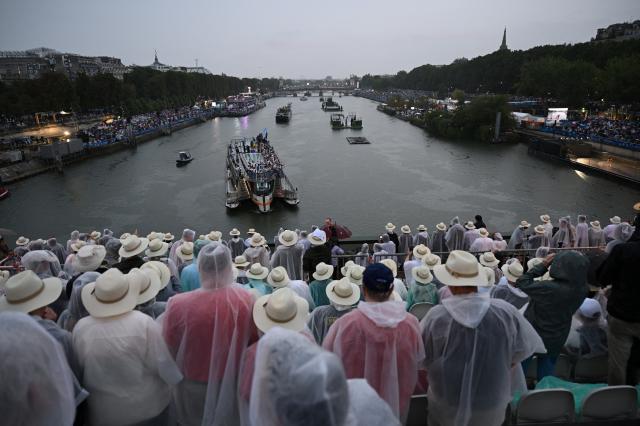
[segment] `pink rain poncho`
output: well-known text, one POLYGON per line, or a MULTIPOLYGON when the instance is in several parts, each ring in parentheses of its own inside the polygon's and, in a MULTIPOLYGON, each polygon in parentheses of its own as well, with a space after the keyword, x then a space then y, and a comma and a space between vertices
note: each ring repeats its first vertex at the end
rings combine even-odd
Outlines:
POLYGON ((237 395, 239 369, 244 352, 258 337, 252 317, 253 299, 251 293, 241 287, 233 284, 232 259, 228 248, 218 243, 212 243, 202 248, 198 256, 198 266, 201 289, 173 296, 168 302, 163 319, 163 332, 170 351, 184 376, 184 380, 176 387, 175 402, 178 420, 183 425, 232 425, 240 423, 237 395))
POLYGON ((380 303, 360 302, 356 309, 337 320, 331 327, 323 343, 324 348, 333 352, 341 358, 348 378, 364 378, 390 406, 394 414, 402 420, 408 413, 410 398, 418 378, 418 370, 424 358, 424 349, 420 336, 419 324, 416 318, 406 312, 402 302, 389 301, 380 303))
POLYGON ((429 425, 453 425, 457 426, 476 425, 499 425, 503 422, 506 408, 515 390, 526 391, 522 369, 519 363, 534 353, 545 353, 544 346, 541 339, 526 319, 511 305, 503 300, 491 299, 485 294, 473 294, 449 297, 430 310, 420 324, 426 355, 424 365, 428 372, 429 425))

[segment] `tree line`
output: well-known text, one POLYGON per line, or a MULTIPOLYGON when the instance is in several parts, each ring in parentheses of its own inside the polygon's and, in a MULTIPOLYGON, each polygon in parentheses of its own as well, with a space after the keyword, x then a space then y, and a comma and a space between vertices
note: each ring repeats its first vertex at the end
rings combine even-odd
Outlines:
POLYGON ((254 90, 275 90, 278 86, 278 79, 241 78, 223 75, 207 75, 169 71, 163 72, 137 66, 129 73, 125 74, 123 80, 116 79, 112 74, 99 74, 92 76, 81 74, 74 80, 69 79, 64 73, 48 72, 33 80, 17 81, 9 84, 0 82, 0 114, 7 116, 21 116, 37 112, 69 110, 81 113, 99 110, 117 113, 127 116, 168 108, 180 107, 194 103, 198 99, 206 98, 215 100, 245 91, 249 86, 254 90))
POLYGON ((540 46, 523 51, 498 51, 469 60, 462 58, 444 66, 422 65, 408 72, 402 70, 393 76, 366 75, 362 78, 361 87, 381 90, 390 88, 415 89, 436 92, 442 96, 459 88, 469 94, 493 93, 530 96, 556 100, 571 107, 582 107, 586 102, 604 99, 608 104, 637 104, 640 100, 640 46, 640 40, 612 41, 540 46))

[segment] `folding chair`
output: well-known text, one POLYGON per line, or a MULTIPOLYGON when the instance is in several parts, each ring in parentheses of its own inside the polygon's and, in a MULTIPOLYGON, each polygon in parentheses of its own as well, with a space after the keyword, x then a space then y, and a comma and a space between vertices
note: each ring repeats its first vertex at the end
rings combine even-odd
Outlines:
POLYGON ((574 398, 570 391, 563 389, 547 389, 543 390, 534 390, 522 395, 516 410, 516 424, 541 423, 569 423, 574 421, 575 413, 574 398))
POLYGON ((637 416, 637 393, 635 388, 631 386, 610 386, 591 391, 584 399, 581 412, 581 421, 585 422, 590 421, 606 421, 628 419, 635 419, 637 416))

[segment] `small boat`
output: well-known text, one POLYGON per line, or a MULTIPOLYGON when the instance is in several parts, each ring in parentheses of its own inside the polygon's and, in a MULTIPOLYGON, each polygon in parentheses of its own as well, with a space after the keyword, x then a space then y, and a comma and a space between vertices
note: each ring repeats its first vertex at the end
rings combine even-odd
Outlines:
POLYGON ((331 114, 330 120, 330 124, 332 128, 332 129, 337 130, 346 128, 345 127, 345 118, 343 114, 333 113, 335 114, 331 114))
POLYGON ((176 161, 176 166, 179 167, 183 166, 189 163, 194 159, 188 151, 180 151, 179 154, 178 158, 176 161))
POLYGON ((300 99, 300 101, 306 101, 309 99, 305 96, 302 96, 300 99))
POLYGON ((292 116, 291 103, 290 103, 285 106, 278 108, 275 119, 276 123, 288 123, 290 120, 292 116))
POLYGON ((10 192, 8 188, 4 187, 0 187, 0 200, 1 200, 8 197, 10 194, 10 192))
POLYGON ((310 91, 306 91, 304 94, 305 97, 311 97, 312 95, 310 91))

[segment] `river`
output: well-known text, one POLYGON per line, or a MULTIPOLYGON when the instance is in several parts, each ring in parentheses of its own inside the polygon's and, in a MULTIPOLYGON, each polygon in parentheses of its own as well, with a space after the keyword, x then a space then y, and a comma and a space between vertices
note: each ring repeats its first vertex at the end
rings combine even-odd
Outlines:
POLYGON ((538 225, 540 214, 549 213, 555 221, 561 215, 586 214, 590 220, 598 219, 605 226, 612 215, 630 216, 631 206, 640 199, 640 191, 617 181, 576 171, 567 166, 527 155, 525 144, 493 145, 470 141, 449 141, 433 138, 421 129, 377 111, 374 101, 348 96, 334 99, 343 105, 345 114, 354 112, 363 117, 364 130, 331 130, 329 123, 330 113, 322 112, 316 95, 305 102, 296 97, 269 99, 266 108, 244 118, 218 118, 143 144, 134 149, 88 160, 69 166, 62 175, 47 173, 11 185, 12 196, 0 202, 0 227, 31 238, 57 237, 66 241, 69 232, 75 229, 85 232, 110 228, 117 233, 137 231, 143 236, 152 231, 169 231, 178 236, 183 228, 192 227, 199 235, 220 229, 226 236, 233 226, 244 232, 251 226, 271 238, 279 227, 307 229, 330 216, 351 229, 355 237, 370 238, 382 232, 387 222, 414 227, 424 223, 431 231, 440 220, 446 223, 456 214, 463 220, 472 220, 475 214, 481 214, 491 231, 511 232, 521 219, 538 225), (225 151, 230 138, 241 136, 253 137, 265 128, 274 147, 285 164, 285 172, 299 191, 301 202, 298 208, 291 208, 277 201, 271 214, 261 214, 248 202, 232 212, 225 207, 225 151), (289 124, 275 124, 275 109, 292 101, 293 116, 289 124), (189 150, 196 159, 184 168, 174 167, 179 150, 189 150), (350 135, 368 137, 371 145, 349 145, 345 138, 350 135))

